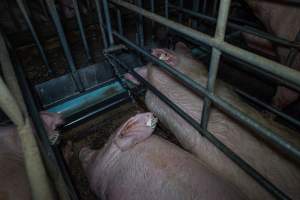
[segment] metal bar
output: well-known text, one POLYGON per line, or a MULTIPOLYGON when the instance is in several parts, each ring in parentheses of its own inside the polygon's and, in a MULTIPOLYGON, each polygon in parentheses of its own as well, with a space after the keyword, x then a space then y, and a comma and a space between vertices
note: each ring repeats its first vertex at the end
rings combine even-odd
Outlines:
POLYGON ((218 97, 213 94, 208 92, 205 88, 185 75, 171 67, 165 63, 151 55, 143 49, 139 47, 130 41, 126 38, 120 35, 114 31, 114 35, 128 46, 138 52, 142 55, 149 59, 159 66, 173 77, 180 81, 182 85, 189 89, 199 96, 203 96, 203 95, 207 97, 211 100, 213 104, 233 118, 240 122, 240 123, 249 127, 250 129, 255 131, 254 133, 271 143, 279 150, 286 153, 290 157, 298 162, 300 159, 300 150, 296 147, 293 146, 284 140, 275 133, 258 122, 256 122, 254 118, 249 117, 244 113, 225 101, 225 100, 218 97))
POLYGON ((216 48, 220 50, 225 53, 229 54, 245 61, 256 66, 258 68, 262 70, 277 76, 294 84, 300 88, 300 72, 296 71, 285 66, 281 64, 242 49, 223 41, 220 41, 205 34, 170 20, 166 19, 165 18, 145 10, 137 7, 131 4, 121 0, 111 0, 111 2, 115 4, 123 7, 140 14, 159 23, 177 31, 192 38, 204 43, 205 44, 216 48))
POLYGON ((84 89, 76 68, 75 65, 71 52, 66 39, 62 25, 57 12, 55 4, 53 0, 46 0, 46 3, 48 7, 49 12, 55 25, 63 50, 67 60, 68 66, 71 72, 72 78, 74 81, 79 91, 82 92, 84 89))
POLYGON ((206 14, 207 2, 207 0, 202 0, 202 10, 201 10, 203 14, 206 14))
POLYGON ((212 16, 215 17, 217 16, 217 13, 219 0, 213 0, 213 7, 212 16))
MULTIPOLYGON (((155 30, 155 23, 152 19, 151 21, 151 28, 152 32, 151 36, 152 34, 151 40, 152 44, 154 44, 155 32, 154 28, 155 30)), ((155 13, 155 0, 150 0, 150 11, 153 13, 155 13)))
POLYGON ((96 9, 97 13, 98 20, 99 22, 99 26, 102 36, 103 44, 104 48, 108 48, 108 42, 106 34, 104 27, 104 23, 102 15, 101 6, 99 2, 101 0, 95 0, 96 9))
POLYGON ((38 48, 40 54, 44 63, 48 70, 48 73, 53 74, 53 70, 51 68, 49 64, 49 62, 46 55, 41 43, 38 37, 35 29, 32 23, 25 7, 24 2, 23 0, 18 0, 16 1, 20 10, 23 15, 29 29, 36 44, 38 48))
MULTIPOLYGON (((198 13, 199 11, 200 4, 200 0, 193 0, 193 10, 192 8, 193 11, 198 13)), ((192 22, 192 28, 196 29, 198 26, 198 19, 193 19, 192 22)))
POLYGON ((50 175, 56 186, 58 192, 61 199, 66 200, 74 199, 77 200, 77 196, 67 187, 62 174, 58 166, 58 162, 57 161, 54 153, 49 142, 48 135, 44 127, 43 121, 41 119, 37 108, 32 94, 30 90, 23 71, 21 65, 17 62, 15 67, 16 73, 23 95, 25 101, 27 106, 28 112, 31 118, 35 128, 37 134, 40 140, 41 144, 41 152, 43 155, 48 170, 50 175))
MULTIPOLYGON (((179 13, 178 18, 178 22, 181 23, 182 23, 183 15, 182 13, 179 13)), ((178 0, 178 4, 180 8, 183 8, 183 0, 178 0)), ((169 5, 170 5, 170 4, 169 3, 169 5)))
POLYGON ((121 35, 124 35, 122 21, 122 16, 121 12, 119 8, 116 9, 117 15, 117 20, 118 30, 121 35))
MULTIPOLYGON (((175 104, 157 89, 153 86, 136 72, 119 61, 118 64, 128 71, 139 81, 158 97, 179 115, 194 128, 202 135, 204 136, 212 143, 222 152, 230 159, 242 169, 250 176, 254 179, 264 188, 271 194, 278 199, 291 199, 274 185, 265 178, 258 172, 254 169, 246 162, 225 145, 212 134, 206 130, 201 128, 201 125, 189 115, 185 113, 182 109, 175 104)), ((119 60, 116 57, 115 60, 119 60)))
MULTIPOLYGON (((215 39, 219 40, 220 41, 224 41, 226 29, 226 24, 228 19, 229 11, 231 3, 231 0, 222 0, 220 4, 219 13, 218 17, 215 35, 215 39)), ((207 89, 208 92, 213 94, 214 93, 215 83, 219 66, 220 59, 221 55, 221 51, 215 48, 213 48, 212 53, 210 65, 208 78, 207 89)), ((211 103, 209 99, 205 96, 204 103, 202 113, 201 124, 202 128, 207 129, 207 127, 209 119, 209 113, 211 103)))
MULTIPOLYGON (((294 42, 287 40, 284 38, 282 38, 276 37, 270 34, 254 28, 247 26, 243 26, 235 24, 235 23, 230 22, 228 23, 228 27, 247 33, 266 39, 278 44, 289 47, 293 47, 299 49, 300 47, 300 43, 298 42, 294 42)), ((202 19, 207 21, 211 23, 216 23, 217 19, 213 17, 208 16, 200 13, 197 13, 187 9, 181 8, 172 4, 169 4, 170 7, 176 9, 176 10, 202 19)), ((229 21, 232 19, 230 17, 229 21)))
POLYGON ((106 0, 102 0, 103 6, 103 10, 106 24, 106 28, 108 36, 109 46, 110 46, 114 45, 114 41, 112 33, 112 29, 111 22, 110 18, 109 9, 108 1, 106 0))
MULTIPOLYGON (((144 28, 143 24, 144 20, 142 15, 138 15, 137 26, 137 34, 139 43, 138 43, 140 46, 144 46, 144 28)), ((135 1, 137 6, 141 8, 143 8, 143 4, 142 0, 137 0, 135 1)))
POLYGON ((73 2, 75 13, 76 18, 78 25, 81 37, 85 51, 87 57, 88 63, 92 63, 92 59, 91 52, 89 48, 89 47, 85 33, 84 27, 82 22, 81 15, 79 9, 78 0, 72 0, 73 2))
POLYGON ((235 89, 235 93, 236 92, 242 96, 259 105, 265 108, 271 112, 274 113, 280 117, 286 120, 296 126, 300 128, 300 121, 297 120, 282 112, 277 109, 270 106, 256 98, 251 96, 244 92, 238 89, 235 89))
POLYGON ((165 14, 165 16, 168 20, 169 16, 169 8, 168 4, 169 6, 169 1, 167 0, 165 0, 165 7, 164 5, 165 11, 164 10, 165 14))

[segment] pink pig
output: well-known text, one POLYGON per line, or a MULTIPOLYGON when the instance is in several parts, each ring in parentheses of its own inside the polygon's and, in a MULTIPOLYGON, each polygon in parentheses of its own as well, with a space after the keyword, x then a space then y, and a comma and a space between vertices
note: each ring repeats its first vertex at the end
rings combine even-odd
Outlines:
MULTIPOLYGON (((20 145, 20 140, 18 137, 17 131, 15 126, 9 126, 5 127, 0 127, 0 163, 1 168, 0 173, 0 200, 15 200, 19 199, 26 200, 32 200, 30 186, 26 173, 21 144, 20 145)), ((59 114, 42 111, 40 115, 44 123, 45 128, 50 137, 56 133, 55 128, 63 123, 63 119, 59 114)))
MULTIPOLYGON (((243 159, 261 174, 289 196, 295 199, 300 199, 300 169, 298 163, 291 160, 279 152, 252 132, 216 108, 211 109, 208 126, 208 130, 216 137, 243 159)), ((149 110, 154 113, 167 128, 172 131, 183 147, 197 156, 203 162, 221 176, 232 183, 251 199, 271 199, 270 194, 205 138, 200 135, 197 131, 168 106, 149 90, 145 98, 145 102, 149 110)), ((137 69, 138 73, 143 76, 162 93, 193 118, 197 121, 201 122, 201 116, 203 103, 203 99, 187 89, 176 80, 158 67, 152 64, 148 64, 147 66, 137 69)), ((193 80, 202 85, 206 85, 207 81, 207 71, 204 65, 193 58, 190 50, 182 43, 177 43, 175 52, 170 50, 158 49, 153 49, 153 55, 164 61, 175 69, 191 78, 193 80)), ((266 119, 258 112, 247 104, 242 102, 236 94, 224 82, 217 80, 215 89, 216 95, 221 97, 225 101, 237 107, 244 113, 275 132, 295 146, 299 147, 300 143, 296 133, 292 133, 274 122, 266 119)), ((131 75, 127 74, 125 77, 133 82, 138 83, 131 75)))
POLYGON ((217 176, 204 165, 188 153, 177 146, 157 136, 152 135, 157 120, 152 113, 142 113, 135 116, 126 121, 110 138, 104 147, 100 150, 92 150, 88 148, 83 148, 80 152, 79 156, 89 181, 92 191, 100 198, 104 200, 164 200, 171 199, 175 200, 222 199, 245 199, 234 187, 217 176))

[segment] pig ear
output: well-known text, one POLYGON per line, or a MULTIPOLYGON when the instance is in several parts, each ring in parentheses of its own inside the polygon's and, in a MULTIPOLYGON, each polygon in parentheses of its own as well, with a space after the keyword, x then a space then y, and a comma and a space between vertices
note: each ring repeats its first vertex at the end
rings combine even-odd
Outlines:
MULTIPOLYGON (((143 141, 149 137, 150 137, 152 133, 154 130, 155 125, 153 126, 150 124, 153 122, 149 121, 154 119, 150 117, 148 120, 147 120, 141 119, 146 114, 139 114, 134 117, 130 118, 124 125, 119 128, 114 139, 114 143, 123 151, 125 151, 129 149, 135 145, 143 141)), ((157 120, 155 123, 156 124, 157 120)))
MULTIPOLYGON (((148 67, 146 66, 142 66, 144 67, 141 67, 134 69, 137 73, 145 79, 147 79, 148 73, 148 67)), ((128 80, 137 85, 140 85, 140 83, 134 76, 129 73, 126 73, 124 76, 125 79, 128 80)))
POLYGON ((180 54, 187 55, 191 56, 192 54, 191 48, 190 50, 183 42, 177 42, 175 46, 175 52, 180 54))

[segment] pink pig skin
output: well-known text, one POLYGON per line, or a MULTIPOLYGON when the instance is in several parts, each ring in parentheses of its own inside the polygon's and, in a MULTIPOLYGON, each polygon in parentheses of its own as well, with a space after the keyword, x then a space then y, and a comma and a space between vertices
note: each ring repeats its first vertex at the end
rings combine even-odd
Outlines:
POLYGON ((80 158, 84 169, 87 175, 91 188, 100 199, 107 200, 166 200, 170 199, 174 200, 223 199, 245 199, 234 187, 217 176, 205 166, 188 153, 171 143, 157 136, 151 136, 153 129, 145 125, 154 116, 150 113, 143 113, 132 117, 113 134, 103 149, 99 150, 92 150, 88 148, 83 148, 80 153, 80 158))
MULTIPOLYGON (((266 143, 260 138, 222 112, 214 108, 211 112, 208 126, 208 130, 255 169, 289 196, 295 199, 300 199, 300 173, 299 164, 293 161, 266 143)), ((251 199, 272 199, 271 195, 226 156, 205 138, 201 136, 198 132, 156 96, 149 91, 146 94, 145 101, 149 110, 154 113, 167 128, 172 131, 183 147, 197 156, 200 160, 208 165, 210 169, 214 170, 221 176, 232 183, 251 199)), ((203 103, 202 98, 189 91, 176 80, 160 69, 152 64, 149 64, 136 72, 143 71, 143 76, 153 85, 177 105, 197 121, 201 122, 201 116, 203 103)), ((203 64, 192 58, 190 50, 182 43, 177 43, 175 52, 169 50, 159 49, 153 49, 153 55, 165 61, 176 69, 202 85, 207 84, 207 71, 203 64)), ((215 91, 217 95, 221 97, 226 101, 237 107, 243 112, 275 132, 292 144, 299 147, 300 143, 297 133, 294 133, 265 118, 253 108, 242 102, 236 94, 231 90, 229 86, 217 79, 215 91)))

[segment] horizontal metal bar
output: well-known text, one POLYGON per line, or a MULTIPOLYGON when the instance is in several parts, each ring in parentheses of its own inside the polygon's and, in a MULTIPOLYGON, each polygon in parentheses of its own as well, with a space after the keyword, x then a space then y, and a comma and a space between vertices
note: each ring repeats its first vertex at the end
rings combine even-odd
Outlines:
POLYGON ((205 44, 218 49, 226 53, 236 57, 254 65, 258 68, 289 81, 294 84, 300 87, 300 72, 289 68, 283 65, 255 54, 234 46, 223 41, 220 41, 205 34, 183 25, 167 19, 156 14, 150 12, 144 9, 142 9, 134 5, 121 0, 111 0, 111 2, 115 4, 123 7, 150 19, 177 31, 183 34, 193 38, 205 44))
MULTIPOLYGON (((290 199, 290 198, 264 177, 236 154, 219 140, 212 134, 206 130, 202 129, 200 124, 189 115, 186 113, 163 94, 146 80, 142 77, 136 72, 127 66, 123 64, 123 62, 118 61, 119 65, 125 69, 131 74, 139 81, 143 84, 152 92, 157 96, 172 109, 194 128, 202 135, 204 136, 212 143, 222 152, 242 169, 250 176, 255 179, 258 183, 268 191, 275 197, 278 199, 290 199)), ((113 60, 119 60, 114 57, 112 55, 113 60)))
POLYGON ((298 162, 300 159, 300 150, 287 142, 280 137, 275 133, 258 122, 257 122, 252 118, 243 113, 233 106, 222 99, 210 93, 202 86, 177 70, 151 55, 143 49, 139 47, 130 41, 126 38, 120 35, 114 30, 113 34, 128 46, 133 49, 137 51, 142 55, 146 57, 162 68, 162 69, 181 82, 181 84, 192 91, 196 94, 200 96, 205 96, 209 98, 212 102, 212 103, 230 116, 251 129, 254 130, 257 135, 263 138, 271 143, 281 151, 286 153, 289 156, 294 159, 298 162))
POLYGON ((265 108, 275 114, 291 123, 296 126, 300 128, 300 121, 297 120, 291 117, 284 113, 283 113, 277 109, 272 107, 261 101, 257 99, 238 89, 235 89, 235 93, 236 92, 242 96, 265 108))
MULTIPOLYGON (((289 47, 293 47, 299 49, 300 49, 300 43, 298 42, 290 41, 283 38, 280 38, 272 35, 268 33, 246 25, 243 26, 230 22, 230 18, 229 17, 228 27, 247 33, 266 39, 271 41, 277 44, 289 47)), ((177 6, 170 4, 169 6, 172 8, 177 10, 177 11, 185 13, 194 17, 197 17, 207 21, 211 23, 216 23, 217 19, 213 17, 212 17, 199 13, 177 6)))

